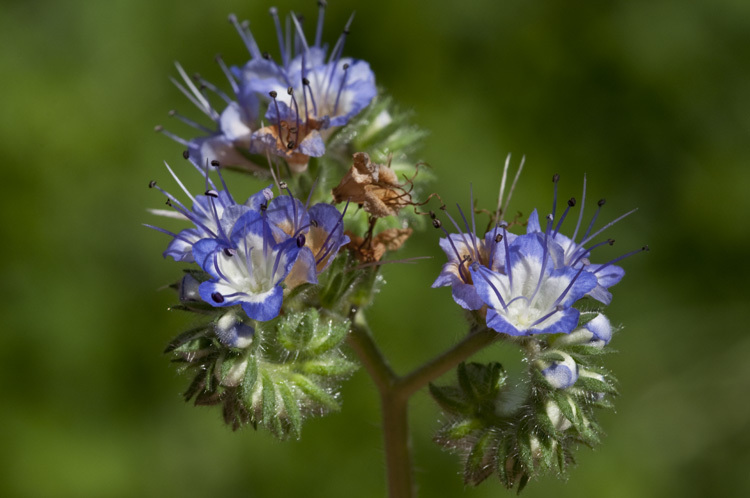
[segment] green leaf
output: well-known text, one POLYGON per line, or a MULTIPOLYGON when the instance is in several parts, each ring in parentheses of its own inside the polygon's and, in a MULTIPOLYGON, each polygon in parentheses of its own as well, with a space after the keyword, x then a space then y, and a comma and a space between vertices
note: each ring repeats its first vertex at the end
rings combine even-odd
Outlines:
POLYGON ((288 384, 282 382, 277 385, 278 392, 283 402, 285 416, 281 419, 286 422, 295 438, 299 438, 301 434, 302 420, 302 416, 299 409, 296 398, 288 384))

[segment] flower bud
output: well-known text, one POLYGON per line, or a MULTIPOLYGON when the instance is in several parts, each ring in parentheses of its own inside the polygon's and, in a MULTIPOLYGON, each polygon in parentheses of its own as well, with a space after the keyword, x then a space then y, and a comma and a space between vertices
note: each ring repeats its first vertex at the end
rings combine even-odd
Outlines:
MULTIPOLYGON (((572 423, 565 417, 557 403, 549 399, 545 405, 545 412, 556 429, 562 432, 573 426, 572 423)), ((574 415, 577 413, 576 405, 568 397, 568 402, 574 415)))
POLYGON ((223 315, 215 324, 214 329, 217 336, 222 343, 230 347, 237 348, 247 348, 252 342, 254 333, 254 329, 250 326, 243 323, 235 313, 231 312, 223 315))
POLYGON ((188 273, 184 275, 184 276, 179 285, 179 298, 181 302, 202 301, 198 290, 199 288, 200 282, 190 274, 188 273))
POLYGON ((607 317, 599 313, 596 317, 588 322, 583 326, 566 335, 561 336, 554 341, 554 346, 578 345, 581 344, 602 348, 611 341, 612 333, 612 327, 607 317))
POLYGON ((548 383, 553 387, 557 389, 565 389, 571 387, 576 381, 579 375, 578 366, 571 356, 565 353, 557 351, 564 360, 550 362, 539 361, 537 364, 548 383))

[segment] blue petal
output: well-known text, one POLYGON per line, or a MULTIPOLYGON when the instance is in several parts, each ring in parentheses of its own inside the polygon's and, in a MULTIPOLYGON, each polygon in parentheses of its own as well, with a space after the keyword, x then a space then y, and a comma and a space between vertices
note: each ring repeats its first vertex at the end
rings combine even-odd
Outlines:
POLYGON ((224 246, 217 239, 208 238, 206 239, 202 239, 194 244, 192 251, 194 260, 202 269, 210 274, 215 278, 219 278, 219 276, 214 269, 213 260, 213 254, 224 246))
POLYGON ((535 208, 530 215, 528 220, 527 227, 527 234, 531 233, 540 232, 542 231, 539 222, 538 213, 535 208))
POLYGON ((452 288, 452 295, 455 302, 465 309, 470 310, 479 310, 484 304, 477 292, 475 286, 463 283, 455 283, 452 288))
POLYGON ((255 320, 264 321, 270 320, 279 315, 283 299, 283 290, 280 286, 276 285, 269 291, 263 294, 254 296, 252 301, 242 300, 242 307, 248 317, 255 320))

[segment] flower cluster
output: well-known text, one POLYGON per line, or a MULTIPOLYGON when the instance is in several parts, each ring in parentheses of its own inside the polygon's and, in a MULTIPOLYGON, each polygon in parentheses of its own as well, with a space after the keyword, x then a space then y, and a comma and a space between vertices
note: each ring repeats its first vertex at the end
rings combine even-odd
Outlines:
POLYGON ((237 203, 228 190, 222 178, 223 189, 219 189, 205 171, 206 190, 204 195, 193 196, 167 165, 168 170, 192 202, 192 209, 186 206, 174 196, 151 181, 150 186, 159 189, 167 198, 167 204, 174 209, 174 214, 191 222, 193 226, 176 233, 152 226, 148 226, 173 237, 164 254, 178 261, 196 262, 209 278, 198 285, 197 293, 203 301, 214 307, 224 307, 240 305, 249 319, 265 321, 275 318, 281 310, 284 292, 306 283, 314 284, 318 282, 318 275, 328 267, 341 247, 350 241, 343 228, 343 214, 330 204, 307 205, 293 197, 287 186, 286 194, 275 198, 270 186, 251 196, 243 203, 237 203))
POLYGON ((600 246, 613 244, 615 240, 610 239, 587 246, 590 241, 611 225, 633 212, 629 212, 591 234, 604 201, 597 202, 599 207, 580 241, 576 241, 584 211, 585 188, 578 221, 574 234, 570 238, 560 233, 560 229, 576 200, 571 198, 559 219, 555 218, 557 199, 557 182, 559 177, 554 175, 555 197, 552 214, 546 217, 546 227, 541 229, 536 209, 530 217, 525 235, 516 235, 508 232, 508 224, 498 219, 482 240, 477 237, 472 211, 472 229, 461 211, 466 231, 450 218, 459 233, 450 234, 443 227, 446 237, 440 240, 440 246, 449 258, 432 287, 450 286, 456 303, 468 310, 479 310, 485 315, 487 327, 514 337, 541 334, 570 333, 578 326, 580 312, 573 306, 587 295, 605 305, 611 302, 610 288, 622 279, 625 270, 613 264, 638 251, 634 251, 603 264, 593 264, 590 260, 592 251, 600 246))
POLYGON ((240 23, 233 14, 229 18, 250 53, 251 59, 240 67, 227 67, 222 58, 217 59, 232 89, 231 96, 198 75, 192 80, 178 63, 177 69, 182 79, 172 81, 188 99, 216 124, 212 130, 174 111, 169 113, 202 133, 196 137, 184 139, 160 127, 156 128, 187 147, 186 155, 199 165, 218 159, 225 166, 238 166, 257 170, 267 154, 283 158, 293 172, 304 171, 310 157, 321 157, 325 152, 327 139, 334 130, 346 124, 372 102, 377 93, 374 75, 367 62, 342 56, 353 15, 346 24, 342 33, 329 53, 327 44, 321 42, 326 3, 321 0, 314 40, 310 43, 297 16, 293 13, 288 17, 285 33, 276 8, 269 9, 276 28, 279 47, 278 60, 260 48, 246 22, 240 23), (208 90, 215 94, 224 107, 219 113, 202 90, 208 90))
POLYGON ((543 227, 535 209, 526 223, 526 233, 519 235, 509 232, 510 224, 504 221, 499 206, 484 237, 477 237, 473 209, 470 227, 466 216, 461 212, 464 229, 446 212, 457 233, 449 233, 436 218, 433 223, 445 233, 439 244, 449 258, 432 287, 450 286, 455 302, 470 312, 473 321, 522 347, 528 362, 529 374, 524 402, 519 404, 499 364, 463 366, 459 368, 459 388, 430 386, 433 396, 450 418, 436 439, 438 443, 465 456, 465 481, 474 485, 487 478, 494 467, 505 486, 523 488, 530 478, 549 470, 563 472, 572 458, 572 445, 578 441, 592 446, 598 442, 602 431, 595 422, 593 408, 611 407, 610 397, 616 394, 614 377, 597 363, 612 337, 613 327, 601 310, 613 300, 609 289, 623 278, 624 270, 615 263, 648 247, 631 252, 604 263, 592 263, 594 249, 615 243, 613 239, 594 240, 606 229, 633 212, 628 212, 594 232, 594 227, 604 203, 602 199, 583 234, 579 238, 585 206, 586 179, 575 229, 570 237, 560 233, 566 219, 577 203, 575 198, 568 199, 565 211, 557 217, 557 187, 559 176, 553 176, 555 190, 552 211, 543 227))

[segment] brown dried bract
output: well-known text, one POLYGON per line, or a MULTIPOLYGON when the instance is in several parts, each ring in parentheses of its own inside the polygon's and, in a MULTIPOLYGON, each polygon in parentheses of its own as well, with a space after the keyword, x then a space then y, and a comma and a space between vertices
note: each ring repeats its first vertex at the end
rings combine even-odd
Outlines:
POLYGON ((400 184, 396 175, 389 165, 381 165, 371 162, 368 154, 360 152, 353 155, 353 165, 332 193, 336 203, 347 201, 362 205, 363 209, 375 218, 379 218, 396 215, 400 209, 406 206, 415 204, 412 200, 410 192, 412 188, 411 182, 407 180, 406 184, 400 184))
POLYGON ((395 228, 391 228, 383 231, 369 241, 365 238, 360 237, 348 231, 346 233, 350 237, 351 242, 348 247, 360 262, 367 263, 380 261, 386 251, 391 251, 399 249, 414 231, 410 228, 399 229, 395 228))

